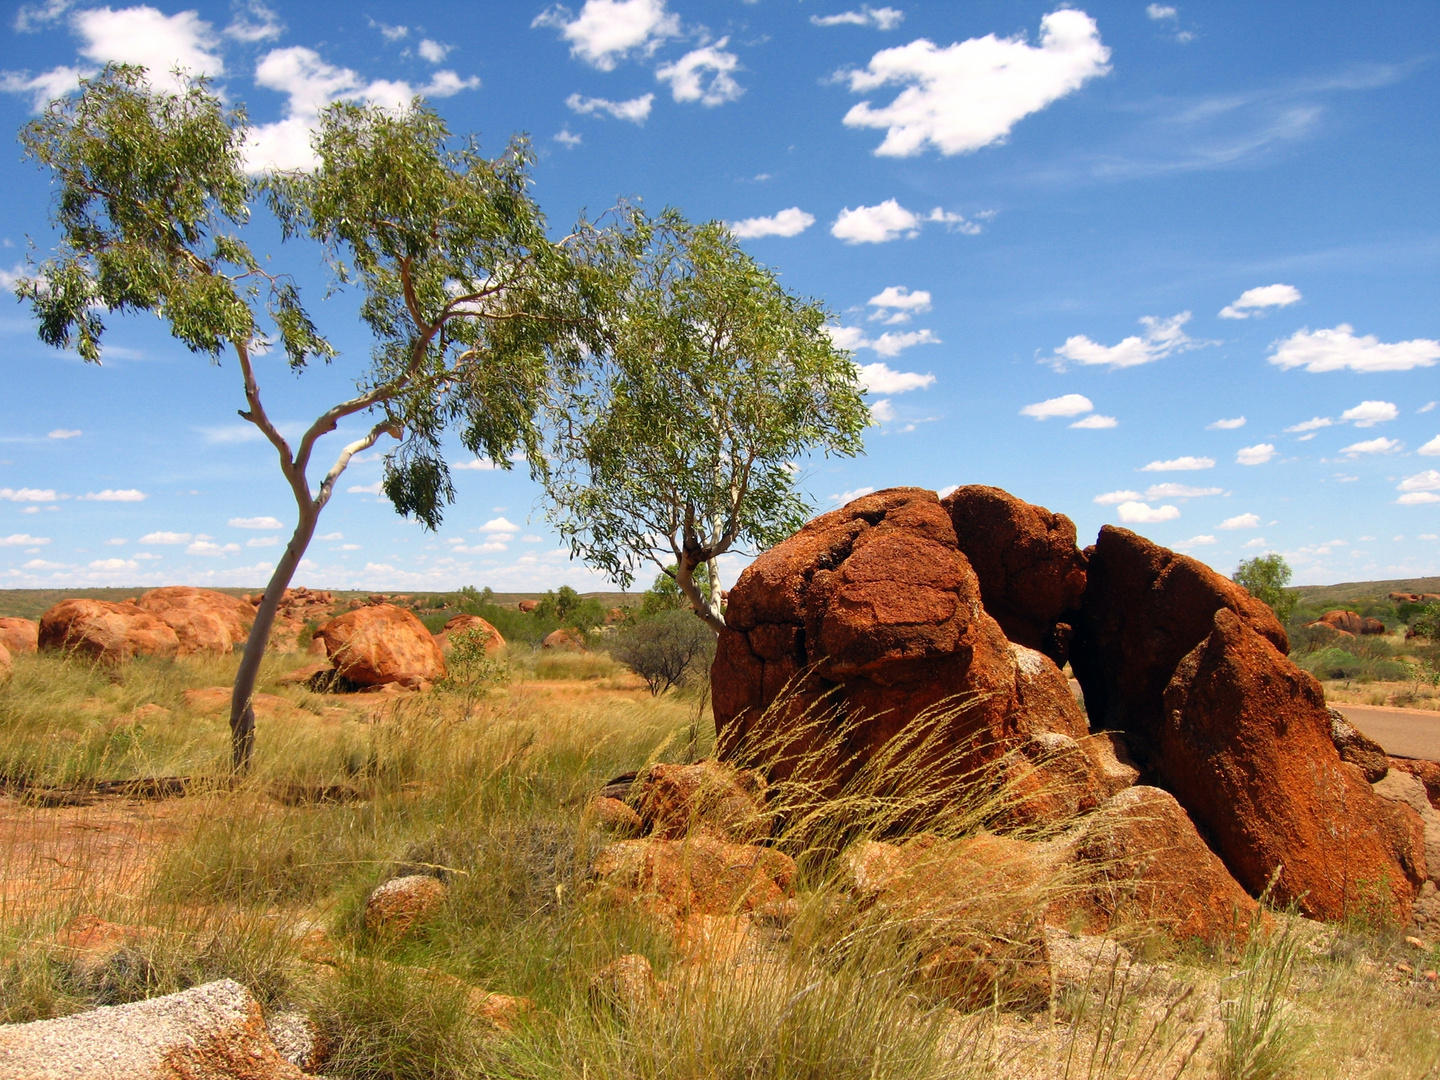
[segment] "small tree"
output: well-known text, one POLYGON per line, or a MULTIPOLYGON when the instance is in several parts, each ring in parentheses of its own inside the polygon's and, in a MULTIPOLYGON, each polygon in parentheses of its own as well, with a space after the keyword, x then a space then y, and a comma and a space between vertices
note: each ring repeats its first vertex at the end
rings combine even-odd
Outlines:
POLYGON ((715 636, 708 627, 683 610, 672 609, 625 627, 618 632, 611 652, 614 657, 628 666, 645 681, 652 694, 656 696, 683 681, 687 674, 703 665, 713 655, 715 636))
MULTIPOLYGON (((643 594, 638 614, 639 618, 649 618, 664 612, 690 608, 690 603, 676 581, 676 564, 671 564, 664 567, 656 577, 650 589, 643 594)), ((711 595, 708 564, 702 563, 696 569, 693 576, 696 588, 703 596, 711 595)))
POLYGON ((510 453, 523 449, 537 475, 546 470, 535 418, 557 376, 576 369, 602 343, 586 313, 600 295, 596 263, 584 265, 547 237, 544 220, 528 193, 530 151, 517 140, 494 162, 480 156, 473 142, 454 149, 441 119, 419 99, 400 113, 340 103, 324 111, 313 143, 320 163, 313 172, 248 177, 242 157, 248 130, 243 110, 227 110, 202 78, 177 95, 151 90, 140 67, 111 66, 25 128, 21 138, 29 157, 52 170, 60 251, 18 286, 38 315, 40 338, 99 364, 105 313, 154 312, 187 347, 216 361, 232 354, 240 370, 246 407, 239 413, 272 443, 296 503, 298 523, 264 593, 237 674, 230 711, 234 768, 247 768, 254 742, 253 689, 278 604, 314 533, 317 520, 351 458, 387 434, 401 441, 385 458, 384 490, 397 510, 434 529, 454 492, 440 446, 443 430, 454 425, 465 448, 508 466, 510 453), (357 373, 355 395, 322 411, 292 449, 263 407, 254 358, 278 343, 293 371, 339 355, 313 322, 296 285, 241 239, 257 203, 269 204, 287 241, 306 238, 320 246, 336 287, 356 282, 364 293, 361 316, 375 338, 369 369, 357 373), (317 441, 357 413, 366 415, 368 431, 342 448, 316 488, 308 477, 317 441))
POLYGON ((1270 606, 1282 624, 1287 624, 1298 597, 1284 590, 1292 578, 1292 571, 1283 557, 1278 552, 1241 561, 1232 579, 1242 586, 1254 597, 1270 606))
POLYGON ((606 235, 599 246, 602 264, 633 269, 611 315, 606 334, 612 350, 577 390, 571 411, 581 422, 560 429, 554 447, 556 482, 550 486, 551 515, 574 552, 627 588, 641 562, 652 561, 673 578, 694 612, 717 631, 723 628, 716 557, 740 543, 763 549, 798 529, 810 510, 796 486, 796 459, 810 453, 856 455, 869 417, 850 355, 835 346, 826 332, 827 312, 818 304, 785 292, 772 273, 745 254, 721 222, 693 226, 672 210, 653 220, 632 211, 623 233, 606 235), (696 568, 708 564, 708 591, 697 585, 696 568))

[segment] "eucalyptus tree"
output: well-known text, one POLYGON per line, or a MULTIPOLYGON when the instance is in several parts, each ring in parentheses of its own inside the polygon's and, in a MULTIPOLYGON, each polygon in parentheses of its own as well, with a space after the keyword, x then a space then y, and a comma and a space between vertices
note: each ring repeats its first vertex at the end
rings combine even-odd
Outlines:
POLYGON ((554 475, 548 490, 551 516, 578 555, 627 587, 639 566, 648 560, 672 577, 693 611, 718 632, 723 627, 716 557, 740 545, 764 549, 803 525, 810 509, 799 488, 797 460, 816 453, 850 456, 860 452, 869 415, 850 354, 834 345, 825 328, 829 317, 822 305, 785 291, 772 272, 745 254, 722 223, 691 224, 673 210, 653 219, 631 210, 624 228, 598 238, 596 263, 625 269, 625 285, 611 303, 605 334, 610 347, 574 389, 572 423, 558 428, 552 448, 554 475), (700 566, 708 567, 705 590, 696 579, 700 566))
POLYGON ((106 315, 150 311, 166 321, 175 339, 216 363, 234 357, 246 406, 238 412, 272 444, 296 505, 297 526, 262 596, 235 680, 230 717, 234 768, 248 768, 254 745, 253 689, 277 607, 341 475, 354 456, 386 436, 399 440, 385 458, 383 489, 397 510, 434 529, 455 493, 442 450, 442 434, 454 428, 466 449, 508 467, 510 456, 522 450, 535 473, 546 469, 537 417, 560 383, 603 346, 592 312, 605 296, 603 273, 569 251, 589 227, 556 244, 528 190, 531 153, 518 138, 494 161, 481 156, 473 139, 456 146, 441 119, 419 99, 399 112, 341 102, 323 112, 312 143, 319 163, 311 171, 250 176, 243 161, 248 131, 244 110, 227 108, 203 78, 189 81, 178 94, 153 90, 140 67, 112 66, 51 106, 20 135, 28 156, 51 171, 60 246, 18 288, 34 307, 42 340, 99 364, 106 315), (277 349, 293 371, 340 359, 294 280, 249 243, 255 209, 269 209, 299 263, 312 266, 318 245, 334 288, 356 285, 364 297, 358 313, 374 339, 368 363, 357 367, 354 394, 323 409, 292 447, 263 405, 256 359, 277 349), (312 488, 312 462, 319 441, 349 417, 363 417, 363 432, 342 447, 312 488))

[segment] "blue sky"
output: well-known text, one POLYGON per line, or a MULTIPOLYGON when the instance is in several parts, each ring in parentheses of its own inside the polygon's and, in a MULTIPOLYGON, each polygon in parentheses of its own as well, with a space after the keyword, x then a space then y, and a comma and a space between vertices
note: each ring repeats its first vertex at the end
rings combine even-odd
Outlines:
MULTIPOLYGON (((1433 2, 1184 4, 1007 2, 847 4, 837 0, 581 0, 568 8, 537 3, 108 6, 46 0, 12 10, 0 38, 0 127, 16 132, 43 101, 109 59, 207 71, 256 124, 252 163, 304 167, 313 115, 339 96, 397 104, 424 92, 458 133, 477 132, 492 153, 514 132, 529 132, 538 153, 534 191, 556 231, 625 197, 726 221, 789 288, 824 301, 869 386, 874 419, 863 458, 810 463, 803 478, 817 509, 886 485, 994 484, 1074 518, 1084 545, 1106 521, 1124 525, 1230 572, 1241 557, 1280 550, 1305 584, 1440 573, 1440 138, 1440 41, 1433 2)), ((0 305, 0 587, 263 583, 295 513, 269 448, 235 412, 243 403, 235 364, 192 357, 152 319, 114 320, 102 369, 41 346, 24 307, 0 305)), ((437 535, 399 518, 377 494, 379 452, 351 465, 295 581, 312 586, 392 589, 602 587, 601 579, 566 557, 529 479, 457 455, 459 499, 437 535)), ((369 348, 348 294, 323 302, 313 251, 288 256, 343 357, 296 379, 273 357, 260 370, 270 415, 298 428, 347 391, 369 348)), ((0 158, 0 285, 23 271, 27 238, 50 248, 48 183, 15 149, 0 158)))

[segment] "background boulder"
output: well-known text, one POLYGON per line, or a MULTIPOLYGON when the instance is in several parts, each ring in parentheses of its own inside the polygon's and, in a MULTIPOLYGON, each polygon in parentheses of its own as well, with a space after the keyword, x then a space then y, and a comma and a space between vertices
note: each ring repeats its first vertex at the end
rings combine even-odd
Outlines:
POLYGON ((138 655, 173 657, 178 652, 179 642, 176 632, 158 617, 134 605, 84 599, 69 599, 53 606, 42 615, 38 635, 39 649, 67 651, 108 663, 126 661, 138 655))
POLYGON ((412 687, 444 677, 446 671, 441 647, 419 619, 409 611, 387 604, 376 604, 344 613, 317 628, 315 636, 323 640, 332 666, 343 677, 364 687, 393 683, 412 687))
POLYGON ((498 630, 486 620, 475 615, 462 614, 454 617, 447 621, 440 632, 434 635, 443 652, 448 653, 451 646, 451 636, 461 633, 474 633, 483 643, 483 649, 486 655, 493 655, 505 650, 506 642, 498 630))
POLYGON ((136 606, 157 616, 175 631, 178 639, 178 656, 206 652, 222 655, 230 653, 235 645, 244 645, 255 617, 255 607, 245 600, 212 590, 191 587, 177 586, 151 590, 139 596, 136 606))
POLYGON ((36 652, 38 648, 39 624, 31 619, 6 617, 0 619, 0 645, 6 648, 11 655, 36 652))

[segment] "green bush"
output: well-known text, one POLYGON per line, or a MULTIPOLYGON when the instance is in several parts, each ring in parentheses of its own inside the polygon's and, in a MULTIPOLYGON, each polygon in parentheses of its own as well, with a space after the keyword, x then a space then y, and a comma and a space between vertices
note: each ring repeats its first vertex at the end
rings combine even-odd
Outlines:
POLYGON ((1320 679, 1346 679, 1358 677, 1361 673, 1364 666, 1359 658, 1349 651, 1336 647, 1329 647, 1311 655, 1297 659, 1300 665, 1320 679))
POLYGON ((670 610, 650 618, 642 619, 620 630, 611 649, 612 655, 644 679, 652 694, 657 695, 682 682, 689 676, 704 671, 714 653, 715 633, 690 610, 670 610))

